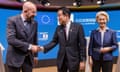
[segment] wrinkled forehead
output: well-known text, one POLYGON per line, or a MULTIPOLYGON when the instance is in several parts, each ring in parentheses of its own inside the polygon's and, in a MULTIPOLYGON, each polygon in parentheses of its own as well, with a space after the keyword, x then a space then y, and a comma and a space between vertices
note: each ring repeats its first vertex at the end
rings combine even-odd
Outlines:
POLYGON ((36 6, 31 6, 29 9, 32 11, 37 11, 36 6))

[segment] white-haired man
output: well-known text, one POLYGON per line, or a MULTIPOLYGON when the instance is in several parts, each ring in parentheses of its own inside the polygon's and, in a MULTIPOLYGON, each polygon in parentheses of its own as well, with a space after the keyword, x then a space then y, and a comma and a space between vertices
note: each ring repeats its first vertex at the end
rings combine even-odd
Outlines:
POLYGON ((22 69, 22 72, 32 72, 33 65, 34 61, 34 58, 35 60, 37 56, 37 52, 39 47, 37 45, 37 22, 33 19, 36 14, 37 9, 36 8, 35 4, 34 4, 31 2, 25 2, 23 5, 23 9, 21 14, 16 16, 11 17, 8 19, 7 26, 8 24, 7 29, 7 34, 8 46, 6 62, 8 68, 8 72, 20 72, 22 69))

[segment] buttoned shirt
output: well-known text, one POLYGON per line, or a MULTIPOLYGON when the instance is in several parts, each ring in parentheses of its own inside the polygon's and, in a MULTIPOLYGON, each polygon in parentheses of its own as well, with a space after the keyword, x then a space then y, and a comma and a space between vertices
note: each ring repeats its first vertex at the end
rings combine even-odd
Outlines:
POLYGON ((71 22, 72 21, 69 21, 66 25, 66 36, 68 40, 68 38, 69 33, 71 22))
POLYGON ((107 27, 103 30, 99 27, 98 29, 101 34, 101 43, 103 46, 104 34, 106 31, 106 30, 110 29, 107 27))
MULTIPOLYGON (((24 21, 26 20, 23 16, 22 14, 21 16, 24 26, 28 25, 26 24, 28 23, 24 21)), ((31 50, 32 46, 32 44, 29 44, 28 50, 31 50)))

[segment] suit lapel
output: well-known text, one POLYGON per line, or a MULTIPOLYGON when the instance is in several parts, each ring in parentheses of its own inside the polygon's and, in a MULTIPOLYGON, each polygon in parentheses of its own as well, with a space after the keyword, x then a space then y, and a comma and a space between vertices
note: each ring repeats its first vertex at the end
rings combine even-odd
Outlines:
POLYGON ((31 22, 30 27, 30 31, 29 35, 25 28, 24 23, 22 20, 21 16, 19 14, 18 19, 18 23, 20 27, 20 28, 25 35, 25 36, 27 40, 30 36, 31 38, 32 33, 34 33, 34 21, 31 22))
POLYGON ((97 40, 100 45, 102 44, 101 41, 101 33, 98 31, 96 35, 96 42, 97 40))
POLYGON ((66 38, 66 34, 64 28, 62 28, 62 34, 64 38, 65 42, 67 39, 66 38))
POLYGON ((30 38, 33 34, 34 32, 35 34, 35 29, 36 31, 35 26, 35 22, 33 21, 31 22, 30 31, 30 36, 29 34, 30 38))
POLYGON ((109 32, 105 31, 107 32, 104 32, 103 42, 103 46, 106 42, 104 41, 108 41, 106 40, 110 37, 108 35, 110 34, 106 34, 109 32))
POLYGON ((19 14, 17 21, 19 23, 17 23, 19 26, 21 30, 23 35, 25 38, 25 39, 29 40, 31 37, 32 39, 32 37, 34 34, 36 30, 35 27, 35 22, 33 21, 31 22, 30 31, 31 31, 29 35, 28 34, 26 30, 25 31, 25 27, 24 24, 20 15, 19 14))
POLYGON ((70 28, 68 32, 69 32, 68 35, 67 41, 71 40, 70 39, 71 34, 72 36, 72 32, 74 28, 73 23, 71 23, 70 28))
POLYGON ((18 21, 17 21, 19 26, 23 33, 23 35, 24 33, 26 38, 27 34, 27 33, 25 29, 24 24, 20 15, 18 17, 18 21))
POLYGON ((59 34, 60 32, 59 36, 60 36, 62 40, 66 41, 65 32, 64 33, 64 28, 65 27, 61 26, 60 27, 59 34))

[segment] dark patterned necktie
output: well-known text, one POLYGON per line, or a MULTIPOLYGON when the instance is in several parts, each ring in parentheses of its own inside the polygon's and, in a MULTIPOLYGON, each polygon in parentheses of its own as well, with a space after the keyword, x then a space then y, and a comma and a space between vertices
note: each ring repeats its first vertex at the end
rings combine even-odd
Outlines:
POLYGON ((25 29, 28 35, 30 35, 31 30, 30 32, 31 29, 30 28, 30 22, 26 21, 25 22, 25 29))
POLYGON ((65 38, 66 39, 67 39, 66 32, 66 26, 63 27, 65 38))

